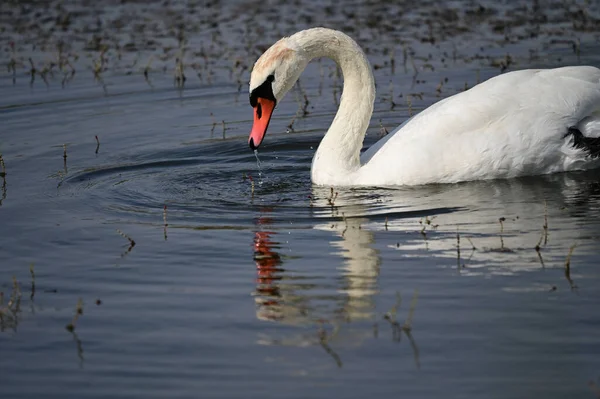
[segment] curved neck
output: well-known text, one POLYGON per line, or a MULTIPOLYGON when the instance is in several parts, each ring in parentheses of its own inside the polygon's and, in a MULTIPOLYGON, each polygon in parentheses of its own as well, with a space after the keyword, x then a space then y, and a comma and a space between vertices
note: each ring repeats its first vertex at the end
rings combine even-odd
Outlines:
POLYGON ((327 57, 333 59, 341 70, 343 75, 343 90, 339 108, 331 125, 321 142, 313 159, 312 168, 312 181, 317 184, 337 184, 348 182, 360 167, 360 152, 373 110, 375 95, 375 85, 369 62, 358 44, 348 36, 340 32, 323 28, 313 28, 299 33, 292 37, 305 52, 308 59, 327 57))

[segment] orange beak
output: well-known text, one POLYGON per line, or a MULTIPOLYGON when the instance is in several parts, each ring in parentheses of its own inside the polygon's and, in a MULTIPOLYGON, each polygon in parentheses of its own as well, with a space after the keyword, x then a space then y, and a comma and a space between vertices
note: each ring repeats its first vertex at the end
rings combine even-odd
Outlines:
POLYGON ((260 145, 266 133, 275 105, 275 101, 260 97, 258 97, 256 106, 254 108, 254 120, 252 129, 250 133, 248 142, 251 149, 256 150, 260 145))

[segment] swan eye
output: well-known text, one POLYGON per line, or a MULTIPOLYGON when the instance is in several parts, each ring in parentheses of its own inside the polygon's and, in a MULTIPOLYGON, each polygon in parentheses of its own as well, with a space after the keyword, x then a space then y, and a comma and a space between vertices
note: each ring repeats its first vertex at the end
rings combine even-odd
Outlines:
POLYGON ((259 86, 254 89, 250 94, 250 103, 252 107, 256 107, 258 102, 258 98, 264 98, 276 102, 275 95, 274 97, 272 86, 272 82, 275 80, 274 75, 271 74, 267 76, 266 80, 259 86))
POLYGON ((262 114, 262 108, 260 103, 258 103, 256 107, 256 112, 259 120, 260 118, 261 120, 262 114))

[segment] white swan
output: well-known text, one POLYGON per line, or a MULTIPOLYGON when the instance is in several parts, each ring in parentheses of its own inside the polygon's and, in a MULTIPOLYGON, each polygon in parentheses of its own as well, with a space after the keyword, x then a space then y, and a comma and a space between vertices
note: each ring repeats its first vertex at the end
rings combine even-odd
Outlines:
POLYGON ((254 122, 249 138, 249 146, 255 150, 262 142, 275 106, 293 86, 308 63, 316 57, 329 57, 335 61, 343 73, 344 85, 339 108, 313 159, 311 172, 312 182, 318 185, 363 186, 410 185, 512 177, 600 167, 600 96, 600 70, 587 65, 544 70, 526 70, 507 73, 493 78, 466 91, 440 101, 413 117, 360 155, 364 137, 372 114, 375 96, 374 80, 368 60, 359 46, 348 36, 341 32, 323 28, 312 28, 281 39, 266 51, 255 63, 250 80, 250 102, 254 109, 254 122))

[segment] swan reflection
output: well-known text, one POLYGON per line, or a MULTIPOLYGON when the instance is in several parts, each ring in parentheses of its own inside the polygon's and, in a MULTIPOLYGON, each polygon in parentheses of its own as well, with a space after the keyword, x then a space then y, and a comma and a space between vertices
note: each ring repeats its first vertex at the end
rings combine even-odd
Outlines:
MULTIPOLYGON (((376 299, 379 293, 378 280, 381 261, 379 250, 374 247, 374 233, 363 227, 369 220, 363 217, 353 217, 324 222, 313 226, 314 230, 326 233, 330 253, 339 265, 325 266, 330 270, 338 270, 333 277, 329 271, 326 275, 321 274, 318 266, 312 267, 308 265, 302 270, 288 270, 285 263, 298 264, 294 260, 281 253, 281 246, 271 209, 265 208, 256 220, 253 245, 253 259, 257 269, 256 288, 254 292, 257 319, 302 327, 304 332, 277 338, 265 335, 258 340, 263 345, 319 346, 342 368, 343 358, 337 351, 337 347, 362 345, 367 339, 377 338, 378 323, 388 321, 393 327, 390 331, 391 340, 399 341, 398 332, 402 333, 402 328, 394 329, 395 319, 383 319, 384 312, 377 310, 376 299)), ((405 328, 404 333, 410 337, 411 346, 416 347, 409 331, 405 328)))
POLYGON ((347 321, 372 319, 375 311, 375 305, 374 298, 378 291, 377 281, 381 259, 378 250, 373 248, 374 238, 373 233, 361 226, 369 220, 362 218, 345 218, 342 223, 337 223, 332 226, 328 224, 314 226, 317 229, 333 230, 338 239, 330 241, 331 247, 335 250, 331 253, 344 259, 343 264, 337 268, 343 277, 338 292, 343 294, 344 302, 340 310, 347 321))
MULTIPOLYGON (((377 234, 378 241, 404 258, 436 258, 438 267, 456 268, 464 275, 509 275, 551 267, 564 267, 564 260, 571 246, 590 235, 590 228, 600 230, 600 225, 596 222, 598 211, 597 202, 600 197, 600 185, 597 171, 584 172, 505 180, 473 182, 449 185, 435 185, 389 189, 361 189, 339 190, 335 205, 328 208, 325 204, 331 195, 326 188, 315 194, 323 200, 316 216, 344 218, 361 215, 368 220, 367 229, 377 234), (391 241, 389 232, 395 233, 391 241)), ((591 249, 591 242, 585 248, 591 249)))
MULTIPOLYGON (((368 220, 363 218, 350 218, 341 223, 328 223, 314 227, 333 232, 333 237, 329 244, 333 250, 331 254, 342 259, 342 263, 338 268, 341 278, 335 280, 335 295, 328 291, 326 294, 318 293, 331 283, 316 276, 310 276, 310 269, 306 274, 294 273, 287 273, 283 265, 285 257, 278 252, 280 248, 276 232, 269 226, 275 221, 267 215, 262 215, 256 220, 257 228, 254 236, 253 257, 257 270, 255 297, 257 305, 257 317, 262 320, 277 321, 292 324, 313 324, 325 321, 338 321, 373 320, 375 309, 374 297, 378 294, 377 280, 380 262, 379 252, 371 246, 374 240, 372 232, 362 228, 361 224, 368 220), (330 310, 333 316, 322 313, 324 309, 330 310)), ((262 211, 267 214, 271 210, 262 211)))
MULTIPOLYGON (((275 232, 268 229, 273 220, 267 216, 260 216, 256 222, 259 229, 255 233, 253 248, 253 258, 256 265, 257 273, 255 296, 257 307, 257 318, 269 321, 281 321, 302 319, 306 313, 303 309, 301 296, 294 294, 294 290, 280 284, 285 271, 281 266, 283 262, 281 256, 277 251, 280 247, 280 243, 274 240, 275 232)), ((269 213, 271 209, 266 209, 262 212, 269 213)))
MULTIPOLYGON (((578 243, 576 256, 596 253, 597 238, 600 234, 599 210, 600 188, 596 172, 496 181, 390 189, 367 188, 351 189, 312 188, 311 201, 294 222, 302 225, 295 230, 287 221, 278 220, 279 215, 289 215, 289 207, 281 214, 276 207, 262 210, 256 221, 253 260, 257 267, 256 314, 259 319, 302 328, 283 334, 269 331, 259 338, 259 344, 322 347, 339 366, 344 360, 344 350, 351 346, 360 346, 377 337, 378 331, 387 335, 378 337, 394 341, 406 335, 405 345, 410 345, 418 368, 418 335, 411 330, 410 316, 402 323, 402 317, 386 317, 398 308, 391 303, 381 301, 380 272, 382 260, 408 265, 421 264, 424 271, 410 271, 416 276, 438 270, 444 275, 478 276, 505 275, 521 276, 525 272, 565 267, 565 257, 574 243, 578 243), (286 233, 295 240, 288 242, 281 238, 286 233), (292 254, 301 254, 297 259, 287 255, 292 254), (318 251, 319 257, 311 256, 318 251)), ((566 287, 560 287, 560 280, 540 288, 539 279, 507 279, 502 290, 518 292, 526 290, 572 289, 574 279, 578 286, 584 285, 581 275, 563 272, 559 275, 566 287)))

